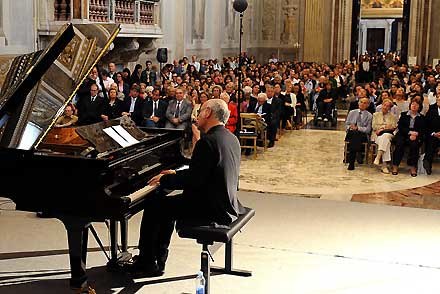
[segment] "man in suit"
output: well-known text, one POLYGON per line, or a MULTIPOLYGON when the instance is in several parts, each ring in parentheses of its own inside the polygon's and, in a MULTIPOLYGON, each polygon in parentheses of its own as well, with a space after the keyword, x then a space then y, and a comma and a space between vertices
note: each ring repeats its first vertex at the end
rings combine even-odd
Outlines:
POLYGON ((168 104, 164 100, 160 99, 160 89, 154 89, 152 93, 152 99, 148 101, 144 105, 143 116, 146 121, 145 125, 148 127, 164 127, 166 118, 166 112, 168 104))
MULTIPOLYGON (((347 117, 345 124, 347 133, 345 139, 349 143, 348 146, 349 155, 348 162, 348 170, 354 170, 354 165, 357 154, 361 152, 362 143, 367 142, 371 132, 372 128, 372 121, 373 115, 367 111, 368 106, 370 102, 368 98, 363 98, 359 100, 359 109, 355 109, 350 111, 347 117)), ((359 162, 362 160, 358 160, 359 162)))
POLYGON ((268 123, 268 137, 269 141, 268 148, 270 148, 274 147, 277 131, 279 127, 281 118, 282 108, 283 103, 281 99, 278 97, 274 96, 275 92, 274 91, 274 87, 270 85, 266 86, 267 103, 271 105, 271 109, 270 112, 271 114, 270 121, 266 122, 268 123))
POLYGON ((139 97, 140 89, 141 88, 137 85, 133 85, 130 90, 130 94, 129 95, 125 97, 122 115, 129 115, 136 125, 141 126, 143 122, 144 119, 143 114, 144 100, 139 97))
POLYGON ((360 108, 359 107, 359 101, 364 98, 366 98, 370 100, 367 110, 368 111, 372 114, 376 112, 376 110, 375 103, 366 95, 368 95, 367 90, 361 87, 360 87, 358 91, 358 96, 356 100, 351 102, 349 107, 349 111, 360 108))
POLYGON ((90 89, 90 95, 80 97, 77 103, 78 115, 78 125, 84 125, 93 124, 102 121, 104 118, 104 114, 106 103, 105 98, 98 96, 98 86, 95 84, 91 84, 90 89))
POLYGON ((427 127, 425 146, 426 144, 425 157, 424 155, 423 165, 426 170, 429 176, 432 172, 432 167, 433 157, 436 150, 440 145, 440 97, 437 97, 436 104, 431 105, 426 115, 426 129, 427 127))
POLYGON ((187 223, 205 225, 214 222, 221 225, 230 225, 244 210, 237 197, 240 157, 240 145, 237 138, 225 128, 229 113, 227 104, 219 99, 211 99, 204 103, 198 117, 198 129, 193 124, 193 130, 196 142, 189 167, 189 169, 179 171, 169 170, 163 171, 149 181, 149 185, 158 185, 164 189, 183 189, 183 193, 172 197, 167 197, 158 193, 146 201, 140 232, 139 249, 139 255, 128 269, 135 275, 139 277, 155 276, 162 275, 165 267, 171 236, 174 229, 174 223, 177 219, 177 230, 180 223, 187 223), (200 132, 205 134, 200 138, 200 132))
POLYGON ((259 93, 257 99, 255 100, 250 100, 250 103, 247 109, 248 113, 255 113, 259 114, 261 118, 263 118, 266 123, 270 122, 271 112, 271 107, 267 102, 267 97, 266 93, 259 93))
POLYGON ((166 113, 166 118, 167 120, 165 124, 165 128, 185 129, 189 128, 191 122, 192 104, 188 100, 184 99, 184 94, 182 89, 178 88, 175 92, 176 92, 176 99, 169 102, 168 107, 166 113))

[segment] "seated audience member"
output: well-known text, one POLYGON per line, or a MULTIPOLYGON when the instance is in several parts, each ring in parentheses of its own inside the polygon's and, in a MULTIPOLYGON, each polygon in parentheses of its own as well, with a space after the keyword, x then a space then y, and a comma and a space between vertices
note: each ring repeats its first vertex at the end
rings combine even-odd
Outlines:
POLYGON ((199 103, 196 103, 193 109, 191 117, 192 117, 192 121, 194 122, 196 121, 198 116, 200 112, 201 107, 205 102, 209 100, 209 95, 205 92, 201 92, 199 95, 199 103))
POLYGON ((345 124, 347 132, 346 134, 345 141, 349 142, 347 151, 349 152, 348 159, 348 170, 354 170, 354 166, 355 160, 358 154, 358 163, 362 162, 361 158, 362 143, 368 142, 368 137, 370 136, 372 125, 372 119, 373 115, 367 111, 370 101, 368 98, 361 98, 359 101, 359 109, 355 109, 350 111, 347 117, 345 124))
POLYGON ((431 105, 426 115, 426 143, 425 154, 423 162, 423 165, 426 170, 429 176, 432 172, 432 167, 433 157, 437 149, 440 145, 440 96, 437 96, 436 104, 431 105))
POLYGON ((108 103, 105 110, 105 114, 107 117, 103 119, 105 120, 118 118, 122 116, 123 104, 123 102, 117 98, 117 90, 113 88, 111 88, 108 93, 109 98, 108 103))
POLYGON ((371 140, 377 144, 377 155, 373 163, 378 166, 380 165, 380 160, 382 160, 382 172, 387 174, 390 173, 388 166, 391 160, 391 142, 394 136, 394 131, 397 125, 397 120, 395 116, 390 111, 393 104, 391 100, 385 99, 382 103, 381 111, 373 114, 372 127, 373 132, 372 133, 371 140))
POLYGON ((78 125, 85 125, 97 123, 102 121, 105 115, 104 110, 105 112, 106 102, 104 98, 98 95, 98 87, 95 83, 90 86, 90 95, 80 97, 77 103, 78 117, 78 125))
POLYGON ((228 93, 224 92, 220 94, 220 99, 221 99, 227 103, 230 113, 229 118, 225 126, 231 133, 235 133, 237 124, 238 118, 237 104, 231 101, 230 102, 230 97, 228 93))
POLYGON ((412 101, 410 105, 410 110, 402 113, 398 122, 398 131, 395 137, 395 150, 393 154, 393 160, 392 175, 398 175, 398 168, 404 154, 404 150, 405 146, 409 146, 409 152, 407 162, 407 164, 410 168, 410 173, 413 177, 417 176, 417 165, 419 154, 419 149, 425 138, 426 127, 425 122, 425 118, 418 112, 421 110, 422 106, 421 102, 417 101, 412 101))
POLYGON ((265 93, 259 93, 256 102, 252 102, 249 106, 247 110, 248 110, 248 113, 255 113, 259 115, 266 123, 270 122, 271 111, 271 107, 267 102, 267 94, 265 93))
POLYGON ((366 98, 370 100, 368 107, 367 106, 367 111, 368 111, 372 114, 377 111, 376 110, 375 103, 368 98, 367 95, 367 91, 363 88, 359 87, 357 91, 358 96, 357 97, 358 99, 350 103, 349 111, 356 109, 358 109, 359 105, 359 101, 364 98, 366 98))
POLYGON ((332 112, 335 106, 336 101, 337 99, 337 95, 336 91, 332 88, 332 84, 331 82, 327 82, 324 89, 321 90, 316 101, 318 112, 317 120, 321 120, 328 121, 332 119, 332 112))
POLYGON ((409 102, 405 96, 404 91, 401 89, 397 89, 395 94, 393 98, 393 101, 397 108, 397 112, 400 114, 409 110, 409 102))
POLYGON ((143 112, 142 114, 144 104, 144 100, 139 97, 140 89, 141 88, 137 85, 133 85, 130 90, 130 95, 125 97, 123 108, 123 115, 128 115, 134 121, 136 125, 141 126, 143 122, 143 112))
MULTIPOLYGON (((125 101, 124 100, 126 96, 123 92, 120 92, 116 83, 113 83, 110 87, 110 89, 115 89, 117 92, 117 99, 121 101, 125 101)), ((128 93, 129 95, 129 92, 128 93)))
POLYGON ((168 107, 166 113, 166 122, 165 127, 168 128, 185 129, 189 128, 191 124, 191 120, 192 106, 190 102, 184 98, 184 94, 183 89, 179 88, 175 91, 176 95, 176 99, 169 102, 168 107))
MULTIPOLYGON (((229 225, 242 213, 243 209, 237 197, 240 157, 240 145, 236 137, 229 132, 224 126, 228 118, 228 108, 223 100, 209 100, 203 105, 198 118, 198 127, 205 135, 200 137, 200 132, 193 126, 194 136, 199 138, 195 146, 188 169, 179 171, 169 170, 163 172, 149 181, 149 185, 158 185, 165 189, 183 189, 183 194, 170 197, 166 197, 160 194, 155 195, 146 202, 141 225, 139 244, 139 255, 128 269, 132 274, 138 277, 158 276, 163 274, 167 260, 171 238, 176 220, 178 228, 181 223, 187 222, 200 225, 216 223, 220 225, 229 225), (206 196, 209 190, 209 197, 206 196)), ((177 93, 177 98, 181 95, 183 100, 183 93, 177 93)))
POLYGON ((199 101, 199 91, 195 89, 192 89, 189 91, 190 95, 187 95, 187 100, 192 103, 190 104, 193 106, 193 110, 196 104, 200 104, 199 101))
MULTIPOLYGON (((380 103, 380 104, 376 106, 376 112, 381 112, 382 108, 382 102, 385 100, 390 100, 392 103, 392 99, 388 91, 384 91, 380 94, 378 102, 380 103)), ((395 116, 397 120, 400 116, 399 110, 398 110, 397 106, 393 104, 390 111, 395 116)))
POLYGON ((299 84, 294 84, 293 87, 293 93, 296 97, 295 114, 295 119, 296 129, 297 129, 301 128, 302 124, 302 119, 303 111, 305 114, 306 110, 306 107, 304 94, 302 92, 301 88, 299 84))
POLYGON ((246 113, 249 105, 253 103, 256 103, 257 99, 252 96, 252 88, 248 86, 245 86, 243 89, 243 100, 240 104, 240 112, 242 113, 246 113))
POLYGON ((56 128, 69 127, 73 126, 77 123, 78 119, 78 117, 74 115, 74 109, 72 105, 68 104, 65 108, 64 111, 63 115, 62 115, 57 119, 55 124, 54 127, 56 128))
POLYGON ((217 85, 216 85, 212 87, 211 91, 212 95, 211 99, 220 99, 220 94, 221 94, 223 90, 221 86, 217 85))
POLYGON ((154 89, 152 93, 152 99, 145 102, 143 112, 143 116, 145 120, 145 126, 150 127, 157 127, 161 128, 165 126, 166 116, 166 111, 168 106, 166 102, 160 98, 160 89, 154 89))
POLYGON ((107 92, 110 88, 111 84, 113 84, 115 81, 111 78, 108 76, 108 72, 104 69, 101 71, 102 79, 104 86, 104 87, 107 92))

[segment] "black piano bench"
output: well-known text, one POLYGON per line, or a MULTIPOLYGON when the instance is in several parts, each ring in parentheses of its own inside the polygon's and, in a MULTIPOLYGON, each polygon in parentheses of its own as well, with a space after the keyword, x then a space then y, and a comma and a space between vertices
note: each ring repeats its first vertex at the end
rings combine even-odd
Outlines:
POLYGON ((228 226, 196 226, 183 224, 179 226, 178 231, 179 238, 196 239, 198 244, 202 244, 201 261, 201 271, 203 272, 205 279, 205 294, 209 294, 210 277, 211 273, 216 273, 248 277, 252 275, 251 271, 237 270, 232 269, 233 255, 232 244, 233 246, 233 238, 236 233, 241 230, 243 226, 247 224, 251 218, 255 215, 255 211, 249 208, 245 208, 245 213, 240 215, 237 220, 232 223, 228 226), (212 255, 220 246, 209 249, 209 245, 214 245, 215 242, 225 243, 225 264, 224 268, 210 266, 210 257, 212 260, 212 255))

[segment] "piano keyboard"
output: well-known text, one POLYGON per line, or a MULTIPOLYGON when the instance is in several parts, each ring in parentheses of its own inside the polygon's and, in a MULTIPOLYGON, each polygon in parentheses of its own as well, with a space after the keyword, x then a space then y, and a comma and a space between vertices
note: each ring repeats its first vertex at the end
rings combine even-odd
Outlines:
POLYGON ((127 195, 126 197, 130 198, 131 202, 132 203, 142 198, 155 190, 157 186, 154 186, 148 185, 136 191, 131 194, 127 195))

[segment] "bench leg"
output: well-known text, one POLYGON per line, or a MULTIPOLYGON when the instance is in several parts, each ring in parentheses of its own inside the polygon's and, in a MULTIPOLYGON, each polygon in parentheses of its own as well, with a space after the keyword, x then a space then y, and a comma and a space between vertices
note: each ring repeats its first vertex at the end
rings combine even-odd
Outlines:
POLYGON ((201 254, 201 270, 203 273, 205 280, 205 294, 209 294, 210 278, 211 269, 210 264, 210 257, 207 246, 205 247, 205 245, 201 254))
POLYGON ((211 267, 211 272, 216 273, 221 273, 231 275, 239 276, 248 277, 252 275, 252 271, 238 270, 234 270, 232 269, 233 259, 233 253, 232 255, 233 245, 232 240, 227 243, 226 242, 225 251, 225 267, 223 268, 215 267, 211 267))

